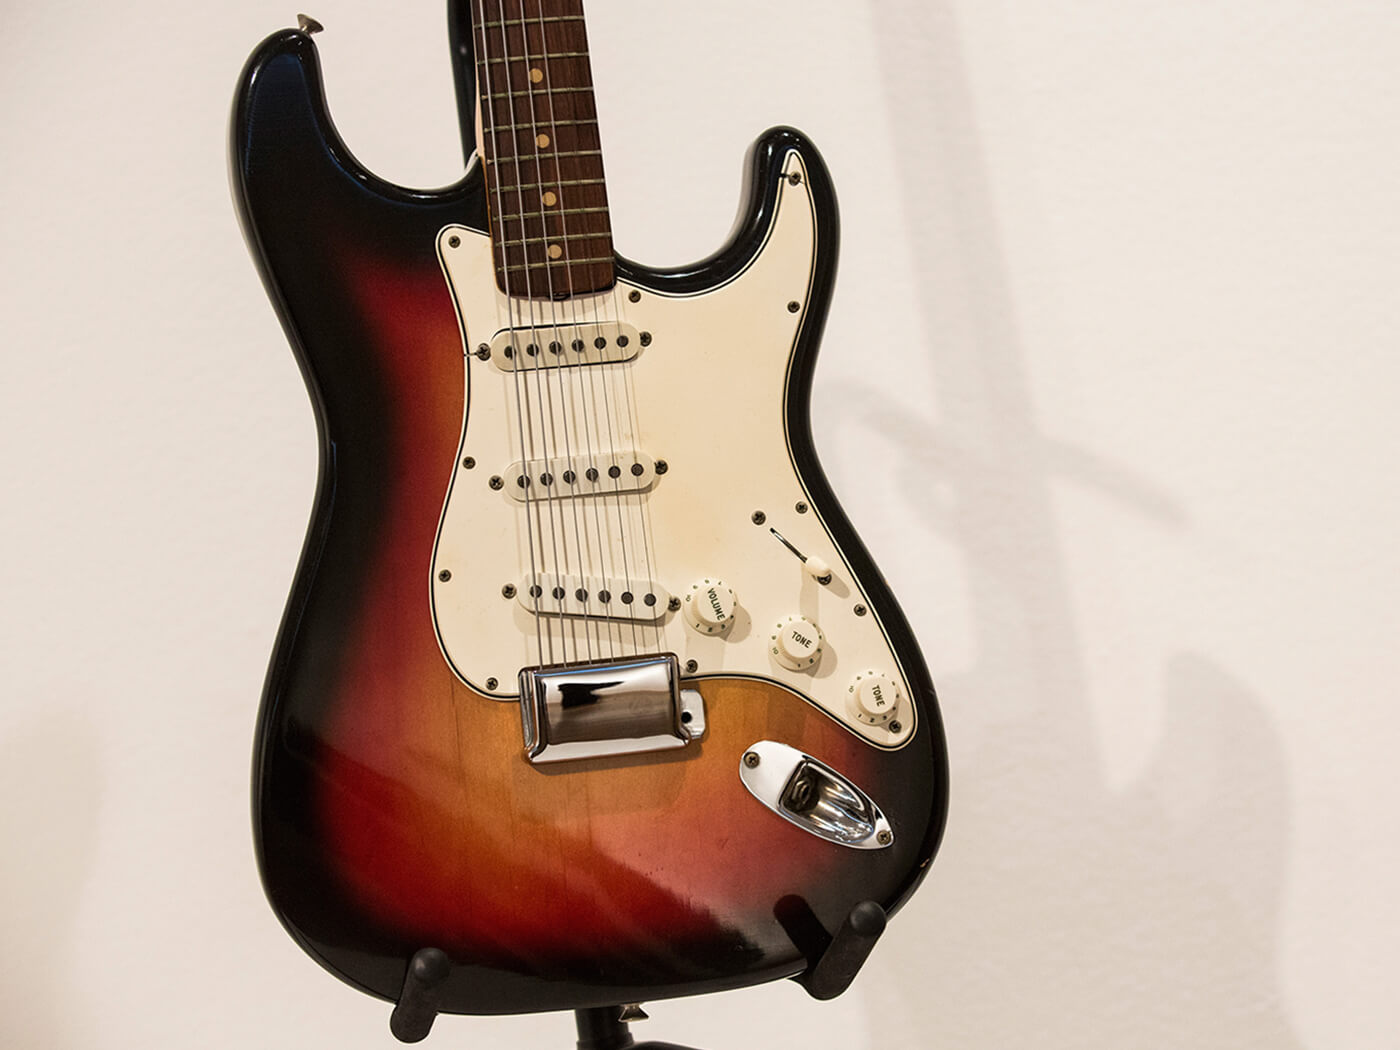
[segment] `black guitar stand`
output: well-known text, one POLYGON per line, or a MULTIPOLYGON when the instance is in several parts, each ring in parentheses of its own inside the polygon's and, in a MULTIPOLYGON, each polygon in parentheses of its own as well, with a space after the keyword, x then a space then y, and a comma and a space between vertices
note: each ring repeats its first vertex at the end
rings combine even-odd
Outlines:
MULTIPOLYGON (((790 898, 780 903, 776 915, 788 934, 809 960, 808 969, 793 978, 816 1000, 829 1000, 842 994, 854 980, 886 926, 886 912, 872 900, 857 904, 834 936, 827 933, 803 902, 790 898)), ((401 995, 390 1017, 390 1032, 403 1043, 419 1042, 428 1036, 438 1013, 440 988, 451 973, 452 963, 444 952, 430 947, 417 952, 411 960, 401 995)), ((638 1005, 575 1010, 578 1035, 577 1050, 695 1050, 675 1044, 651 1041, 636 1044, 629 1030, 630 1022, 647 1018, 638 1005)))

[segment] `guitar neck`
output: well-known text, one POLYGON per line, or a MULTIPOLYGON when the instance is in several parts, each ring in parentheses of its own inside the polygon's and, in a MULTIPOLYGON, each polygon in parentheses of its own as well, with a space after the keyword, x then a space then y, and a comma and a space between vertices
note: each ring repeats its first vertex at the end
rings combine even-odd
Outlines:
POLYGON ((511 298, 556 300, 606 291, 614 286, 613 246, 582 0, 473 0, 473 17, 483 132, 482 149, 498 287, 511 298))

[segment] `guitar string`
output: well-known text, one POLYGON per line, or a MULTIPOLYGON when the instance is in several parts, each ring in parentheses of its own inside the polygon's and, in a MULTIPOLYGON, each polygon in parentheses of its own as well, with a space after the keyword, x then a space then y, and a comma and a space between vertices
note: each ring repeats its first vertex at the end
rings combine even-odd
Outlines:
MULTIPOLYGON (((542 4, 538 4, 536 23, 539 27, 542 95, 546 103, 549 132, 556 149, 554 157, 555 185, 554 204, 559 207, 560 239, 567 284, 566 309, 572 338, 564 342, 564 360, 554 369, 566 405, 576 405, 582 421, 581 434, 587 451, 585 457, 585 480, 591 482, 587 472, 597 470, 598 459, 594 446, 594 427, 589 417, 586 395, 581 397, 576 374, 581 370, 592 372, 591 365, 568 365, 568 356, 579 344, 586 353, 587 343, 581 343, 583 333, 579 318, 578 296, 574 288, 575 268, 562 165, 558 154, 559 138, 550 44, 542 4), (568 394, 563 394, 565 373, 568 381, 568 394)), ((604 636, 613 656, 617 655, 612 622, 603 609, 602 615, 593 615, 593 602, 599 600, 594 587, 586 580, 582 589, 585 619, 597 634, 600 654, 604 651, 604 636)), ((592 509, 598 542, 598 571, 593 578, 604 582, 602 589, 607 590, 609 548, 599 512, 600 499, 589 497, 586 505, 592 509)), ((540 120, 532 68, 526 80, 526 89, 530 96, 533 134, 538 139, 540 120)), ((537 189, 544 224, 548 222, 550 205, 546 202, 544 170, 541 165, 537 189)), ((594 545, 580 538, 580 557, 592 564, 594 545)), ((557 333, 559 328, 557 296, 551 295, 557 333)), ((525 0, 521 0, 521 24, 526 22, 525 0)), ((577 508, 586 497, 571 497, 571 503, 577 508)), ((585 509, 583 535, 588 536, 588 513, 585 509)), ((524 40, 528 65, 529 39, 525 33, 524 40)))
MULTIPOLYGON (((625 589, 624 594, 610 593, 608 606, 630 595, 634 604, 636 599, 631 560, 629 555, 621 478, 612 476, 613 469, 619 469, 618 425, 614 418, 609 380, 614 366, 600 364, 580 366, 586 370, 593 404, 595 425, 605 420, 607 425, 608 465, 606 482, 601 471, 598 480, 604 484, 613 483, 611 501, 617 512, 617 528, 616 539, 622 565, 621 581, 625 589), (604 412, 600 415, 597 409, 597 388, 600 380, 603 388, 604 412)), ((586 317, 580 318, 578 297, 571 295, 570 306, 580 336, 587 327, 592 329, 591 342, 604 337, 602 324, 595 307, 591 323, 586 317)), ((633 653, 639 653, 642 647, 637 618, 629 611, 618 625, 619 639, 622 631, 630 628, 633 653)), ((606 551, 610 562, 614 553, 612 542, 599 520, 600 551, 606 551)), ((577 266, 592 266, 590 262, 574 263, 571 243, 565 247, 565 258, 571 281, 577 266)), ((551 129, 557 142, 557 120, 553 112, 554 97, 550 95, 551 129)), ((547 38, 542 37, 542 55, 547 63, 549 50, 547 38)), ((556 150, 555 164, 562 190, 562 167, 556 150)), ((608 498, 600 494, 594 501, 595 509, 608 498)), ((618 578, 616 573, 610 573, 610 587, 615 588, 618 578)), ((591 259, 591 253, 585 251, 584 258, 591 259)), ((606 617, 611 625, 617 618, 606 617)))
MULTIPOLYGON (((509 108, 510 133, 515 139, 512 151, 516 180, 517 211, 521 230, 521 253, 525 278, 524 306, 517 305, 519 300, 510 300, 520 325, 512 324, 512 341, 517 372, 527 367, 533 374, 544 470, 537 474, 532 460, 528 459, 522 464, 525 492, 529 492, 538 478, 548 472, 557 450, 557 430, 552 393, 541 380, 537 359, 539 348, 533 341, 526 344, 535 348, 535 354, 530 354, 516 342, 514 333, 523 325, 528 306, 530 334, 537 332, 539 327, 530 256, 519 142, 520 116, 516 108, 517 93, 511 81, 511 48, 505 12, 505 0, 501 0, 499 22, 503 63, 506 69, 504 94, 509 108)), ((546 507, 554 572, 537 575, 530 589, 533 597, 543 596, 546 586, 550 584, 548 595, 554 600, 558 618, 560 649, 564 664, 569 662, 569 636, 574 633, 575 660, 578 648, 574 621, 565 615, 565 590, 559 585, 569 574, 567 534, 564 543, 564 557, 560 556, 559 527, 556 521, 556 510, 562 520, 563 511, 556 506, 560 503, 546 492, 535 502, 546 507)), ((550 657, 553 664, 554 624, 541 621, 536 627, 549 638, 550 657)), ((509 273, 509 254, 503 211, 502 216, 502 252, 509 273)), ((536 172, 542 167, 537 137, 531 141, 536 172)), ((525 39, 525 28, 522 24, 521 35, 525 39)), ((541 560, 545 561, 542 543, 541 560)), ((545 268, 548 274, 547 250, 545 268)), ((527 380, 527 408, 529 403, 527 380)))
MULTIPOLYGON (((620 376, 603 377, 604 403, 607 417, 611 464, 608 471, 609 479, 613 481, 613 501, 617 510, 618 526, 617 541, 621 545, 626 592, 618 598, 628 598, 633 605, 640 599, 644 604, 646 596, 637 596, 633 577, 631 559, 628 553, 628 526, 633 520, 638 524, 649 583, 651 576, 650 524, 643 494, 639 489, 634 489, 634 498, 628 499, 623 496, 617 452, 617 433, 622 426, 621 409, 617 412, 618 419, 614 420, 609 378, 621 378, 626 395, 627 419, 635 444, 640 435, 637 419, 635 388, 631 381, 631 369, 622 364, 615 370, 605 365, 599 369, 624 373, 620 376), (635 507, 628 507, 627 511, 636 510, 635 519, 630 512, 624 515, 624 507, 635 500, 635 507), (619 476, 612 476, 618 470, 619 476)), ((540 366, 537 361, 529 363, 535 379, 535 399, 540 415, 539 427, 546 465, 546 473, 550 473, 548 466, 554 458, 549 447, 551 437, 558 443, 552 390, 547 398, 539 379, 540 366), (550 415, 546 420, 546 404, 550 415)), ((506 30, 506 20, 502 10, 501 29, 503 60, 506 65, 506 91, 498 94, 492 87, 488 60, 486 74, 489 100, 499 94, 506 99, 510 110, 511 132, 518 135, 520 127, 519 115, 514 104, 519 96, 510 80, 511 65, 509 36, 506 30)), ((534 450, 534 419, 529 419, 531 440, 528 449, 522 447, 522 466, 525 471, 524 494, 527 507, 527 532, 530 526, 531 492, 534 486, 534 472, 531 468, 531 454, 534 450)), ((516 364, 517 406, 522 413, 528 413, 529 398, 529 385, 527 380, 522 404, 520 393, 520 370, 527 363, 514 336, 518 326, 514 317, 511 324, 512 340, 516 364)), ((522 254, 525 258, 526 301, 529 305, 531 330, 538 331, 540 327, 536 314, 528 254, 529 248, 528 237, 522 236, 522 254)), ((534 501, 536 508, 542 503, 547 506, 551 546, 554 552, 556 567, 559 562, 559 541, 553 505, 559 502, 546 495, 534 501)), ((534 566, 534 540, 530 539, 533 578, 532 597, 534 601, 537 620, 537 634, 542 631, 539 621, 543 619, 539 605, 544 577, 534 566)), ((537 172, 542 174, 544 165, 539 152, 538 122, 535 110, 533 87, 526 88, 530 101, 532 138, 535 149, 534 159, 537 172)), ((524 204, 524 194, 517 139, 515 152, 516 186, 522 235, 525 230, 527 211, 524 204)), ((497 187, 497 199, 502 231, 502 257, 505 268, 504 284, 509 285, 509 254, 504 242, 505 214, 499 181, 497 187)), ((545 92, 550 102, 550 120, 556 146, 554 156, 562 192, 562 170, 558 154, 557 118, 553 112, 554 97, 545 92)), ((556 334, 558 330, 557 304, 553 294, 552 273, 549 262, 544 262, 545 270, 550 286, 551 318, 556 334)), ((572 281, 575 265, 593 265, 588 262, 574 264, 565 226, 565 265, 569 272, 572 294, 572 281)), ((634 652, 639 652, 641 647, 638 635, 638 616, 630 611, 626 619, 631 626, 634 652)), ((620 287, 615 279, 612 286, 613 316, 620 319, 624 311, 620 307, 620 287)), ((659 650, 662 636, 661 619, 665 613, 665 608, 656 611, 651 621, 659 650)), ((567 621, 563 607, 564 596, 556 579, 552 594, 558 603, 561 624, 567 621)), ((547 35, 543 27, 543 13, 540 17, 543 60, 548 64, 549 52, 547 35)), ((521 0, 521 18, 520 23, 528 62, 529 47, 528 34, 525 33, 524 0, 521 0)), ((560 643, 567 656, 567 636, 572 624, 560 630, 560 643)), ((596 386, 592 380, 593 366, 584 366, 589 370, 596 417, 596 386)), ((565 529, 564 547, 565 553, 565 573, 568 574, 568 541, 565 529)), ((571 293, 571 307, 578 327, 577 300, 571 293)), ((594 329, 601 338, 602 328, 595 310, 594 329)), ((611 546, 600 533, 600 550, 609 550, 611 546)), ((516 309, 517 300, 507 288, 507 301, 516 309)), ((553 657, 553 632, 547 632, 552 661, 553 657)), ((484 5, 481 9, 483 22, 482 37, 485 44, 484 5)), ((540 555, 544 557, 543 535, 540 536, 540 555)), ((542 209, 539 215, 542 225, 546 220, 542 209)), ((530 357, 537 357, 540 347, 533 343, 536 353, 530 357)), ((568 442, 568 424, 565 420, 565 438, 568 442)), ((561 378, 559 384, 562 402, 564 397, 561 378)), ((544 180, 537 175, 536 188, 544 180)), ((576 536, 578 523, 575 503, 575 518, 576 536)), ((543 522, 538 522, 541 534, 544 530, 543 522)), ((634 535, 632 543, 634 549, 638 544, 634 535)), ((526 445, 522 426, 522 446, 526 445)), ((491 115, 494 123, 495 111, 493 106, 491 115)), ((660 601, 659 596, 654 596, 653 601, 660 601)), ((577 653, 577 634, 574 638, 577 653)), ((546 236, 543 243, 549 243, 546 236)), ((523 323, 523 316, 517 319, 523 323)), ((532 81, 527 75, 527 83, 532 81)), ((493 136, 499 134, 493 130, 493 136)))
MULTIPOLYGON (((612 386, 617 374, 631 371, 625 363, 614 365, 585 366, 588 375, 589 391, 593 401, 595 427, 601 418, 607 422, 610 467, 608 473, 613 489, 612 502, 617 511, 618 524, 617 543, 621 550, 623 569, 621 580, 626 591, 612 596, 613 600, 619 602, 629 593, 632 597, 632 608, 628 609, 623 619, 630 631, 633 654, 641 652, 643 632, 634 611, 638 600, 631 559, 629 554, 628 525, 625 514, 626 499, 621 477, 612 477, 612 469, 622 470, 619 453, 627 449, 619 449, 620 420, 614 419, 612 386), (603 390, 604 413, 600 418, 597 409, 597 391, 600 384, 603 390)), ((606 339, 597 304, 604 301, 604 296, 595 296, 590 341, 606 339)), ((576 325, 581 335, 587 322, 579 320, 579 303, 577 297, 571 297, 570 306, 576 325)), ((600 549, 612 554, 613 546, 600 522, 600 549)), ((553 84, 549 50, 547 46, 542 49, 548 83, 553 84)), ((566 242, 565 250, 571 263, 570 272, 572 278, 574 267, 580 265, 591 269, 592 261, 572 265, 572 242, 566 242)), ((558 141, 558 124, 551 97, 550 121, 554 139, 558 141)), ((621 316, 614 298, 612 316, 620 322, 621 316)), ((556 169, 562 184, 562 166, 556 156, 556 169)), ((594 253, 585 250, 584 259, 591 259, 594 253)), ((615 277, 612 286, 614 296, 618 287, 615 277)), ((633 427, 633 446, 639 435, 633 427)), ((606 622, 617 625, 617 619, 609 617, 606 622)), ((580 44, 579 50, 586 56, 587 48, 580 44)), ((581 121, 587 119, 575 113, 575 119, 581 121)), ((602 502, 600 498, 594 501, 595 509, 602 502)), ((596 102, 593 122, 596 129, 596 102)), ((618 623, 619 640, 622 626, 618 623)))
MULTIPOLYGON (((542 207, 536 213, 526 207, 524 184, 517 182, 517 199, 524 252, 528 253, 531 240, 527 219, 537 218, 545 257, 542 263, 546 285, 548 309, 541 307, 540 314, 548 313, 548 323, 535 327, 534 353, 529 355, 537 389, 543 384, 542 412, 547 405, 550 435, 554 438, 554 453, 539 480, 545 491, 544 498, 559 507, 560 522, 570 513, 580 570, 578 589, 587 594, 588 589, 583 587, 585 555, 577 500, 551 491, 555 484, 567 485, 574 461, 569 407, 572 400, 572 390, 566 393, 558 361, 550 368, 548 356, 562 354, 563 338, 558 311, 558 299, 549 252, 548 217, 542 207), (559 429, 563 429, 564 460, 558 460, 559 429), (552 338, 546 343, 538 334, 547 329, 552 338)), ((562 573, 555 571, 553 594, 559 604, 559 632, 565 646, 572 635, 575 660, 579 656, 578 619, 565 614, 565 603, 578 599, 577 593, 569 594, 572 575, 567 522, 561 539, 564 551, 562 573)), ((529 108, 531 137, 534 143, 535 191, 542 204, 543 198, 539 191, 544 164, 540 154, 538 121, 529 67, 530 46, 525 5, 521 0, 519 21, 524 55, 520 62, 529 108)), ((516 61, 510 54, 509 37, 502 25, 506 51, 501 58, 506 67, 506 91, 513 96, 517 94, 514 81, 516 61)), ((586 612, 581 628, 590 661, 593 657, 593 637, 590 633, 591 594, 583 600, 586 612)), ((512 129, 517 149, 521 126, 512 101, 512 129)), ((535 320, 532 298, 532 324, 535 320)))
MULTIPOLYGON (((493 191, 496 203, 496 225, 488 221, 488 228, 498 225, 503 290, 506 302, 506 326, 510 334, 509 345, 514 346, 514 335, 510 314, 514 300, 512 296, 509 255, 505 245, 503 192, 500 184, 494 128, 495 124, 494 88, 487 34, 485 0, 478 0, 477 7, 480 47, 481 80, 486 89, 482 104, 484 151, 489 154, 489 172, 488 205, 493 191)), ((520 443, 522 469, 529 461, 534 439, 527 444, 526 435, 527 413, 523 406, 527 398, 522 392, 521 372, 518 367, 512 371, 516 402, 516 427, 520 443)), ((530 580, 539 579, 534 531, 535 524, 530 487, 526 485, 523 490, 524 513, 531 571, 530 580)), ((526 592, 534 606, 532 610, 536 627, 536 646, 539 664, 545 666, 545 644, 538 593, 531 589, 526 592)), ((553 647, 551 638, 550 646, 551 662, 553 647)))
MULTIPOLYGON (((649 517, 647 511, 649 500, 638 486, 621 495, 618 502, 619 530, 623 543, 631 534, 631 549, 635 555, 639 547, 649 595, 659 604, 661 596, 654 593, 659 586, 652 559, 649 517)), ((640 454, 642 433, 635 389, 635 366, 629 362, 621 362, 614 368, 609 368, 604 384, 605 392, 620 382, 624 396, 619 396, 618 429, 623 430, 622 406, 626 407, 626 432, 630 432, 634 451, 640 454)), ((610 292, 612 317, 616 318, 620 327, 627 314, 621 287, 615 272, 610 292)), ((654 652, 663 650, 663 624, 667 609, 649 606, 655 614, 650 620, 654 652)), ((636 626, 638 621, 634 615, 631 621, 634 627, 633 642, 634 653, 640 653, 642 646, 636 626)), ((633 593, 633 603, 645 603, 646 596, 633 593)), ((629 559, 628 590, 636 592, 631 576, 629 559)), ((612 396, 605 399, 611 416, 612 396)), ((642 349, 639 344, 635 352, 638 356, 642 349)), ((596 99, 594 107, 596 126, 596 99)), ((647 633, 642 628, 641 637, 647 633)))

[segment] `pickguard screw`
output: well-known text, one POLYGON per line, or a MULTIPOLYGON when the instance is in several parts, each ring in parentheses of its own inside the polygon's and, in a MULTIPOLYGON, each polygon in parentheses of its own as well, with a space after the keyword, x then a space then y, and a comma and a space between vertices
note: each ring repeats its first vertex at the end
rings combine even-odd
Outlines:
POLYGON ((892 733, 897 734, 901 732, 903 728, 902 724, 898 721, 893 721, 889 723, 888 729, 892 733))
POLYGON ((752 520, 755 525, 763 525, 766 521, 766 515, 762 510, 754 512, 752 516, 752 520))
POLYGON ((487 679, 485 685, 488 690, 494 691, 498 687, 499 683, 496 678, 492 677, 487 679))
POLYGON ((867 610, 866 606, 862 604, 857 604, 854 608, 855 615, 860 616, 864 616, 867 614, 867 610))
POLYGON ((800 501, 795 505, 795 509, 798 514, 804 514, 808 512, 809 508, 807 502, 800 501))
POLYGON ((655 472, 658 476, 666 474, 670 468, 666 460, 657 460, 655 463, 655 472))
POLYGON ((489 359, 491 355, 491 350, 488 344, 481 344, 476 352, 477 358, 482 361, 485 361, 489 359))
POLYGON ((641 292, 637 290, 632 290, 629 295, 629 300, 633 303, 641 302, 640 301, 642 297, 641 292))
POLYGON ((651 345, 653 338, 651 332, 642 332, 640 335, 640 342, 643 347, 648 347, 651 345))
POLYGON ((474 457, 467 457, 463 460, 462 464, 464 468, 470 470, 475 468, 476 464, 474 457))
POLYGON ((454 235, 449 238, 448 243, 450 248, 456 248, 460 246, 461 242, 460 237, 454 235))
POLYGON ((685 667, 686 673, 693 674, 698 670, 698 662, 694 660, 688 660, 685 667))
POLYGON ((801 308, 801 304, 797 301, 790 301, 787 308, 789 312, 795 314, 799 312, 801 308))
POLYGON ((761 761, 760 755, 755 752, 750 751, 745 754, 743 758, 744 765, 750 769, 758 767, 761 761))
POLYGON ((672 597, 668 604, 669 611, 673 613, 679 611, 681 607, 681 600, 676 597, 672 597))
POLYGON ((889 845, 893 839, 892 833, 887 830, 882 830, 877 835, 877 842, 881 845, 889 845))
POLYGON ((493 490, 500 491, 504 485, 503 479, 498 476, 493 476, 489 482, 489 487, 493 490))
POLYGON ((444 583, 449 582, 452 577, 452 573, 448 570, 442 570, 439 574, 439 580, 444 583))
POLYGON ((503 585, 502 592, 501 592, 504 598, 509 599, 514 598, 517 592, 515 585, 511 584, 503 585))
POLYGON ((795 186, 801 184, 802 180, 802 177, 800 173, 795 172, 789 175, 788 180, 790 184, 795 186))

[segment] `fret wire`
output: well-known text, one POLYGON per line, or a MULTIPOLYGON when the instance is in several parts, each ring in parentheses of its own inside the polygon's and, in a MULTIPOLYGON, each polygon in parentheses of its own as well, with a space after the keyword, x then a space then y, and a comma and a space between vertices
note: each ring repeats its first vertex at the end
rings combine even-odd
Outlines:
POLYGON ((482 22, 482 27, 487 29, 514 26, 528 26, 542 23, 581 22, 585 20, 583 15, 564 15, 562 16, 543 16, 520 19, 508 19, 486 22, 482 22))
MULTIPOLYGON (((581 151, 562 151, 556 152, 552 151, 538 156, 523 156, 510 158, 510 163, 527 163, 531 162, 542 164, 556 158, 563 158, 597 156, 601 156, 601 150, 585 150, 581 151)), ((495 159, 487 157, 487 163, 492 165, 496 163, 495 159)))
POLYGON ((578 126, 590 126, 598 124, 596 118, 587 118, 583 119, 567 120, 536 121, 531 123, 511 124, 491 127, 491 133, 496 134, 507 132, 517 132, 527 130, 536 131, 551 125, 559 127, 578 126))
MULTIPOLYGON (((561 235, 545 236, 506 240, 499 242, 503 247, 510 248, 533 244, 557 244, 561 235)), ((576 233, 570 232, 568 236, 570 240, 611 239, 611 232, 587 233, 576 233)))
MULTIPOLYGON (((547 182, 525 183, 517 185, 512 185, 508 188, 517 190, 536 189, 550 189, 558 187, 604 185, 606 180, 600 178, 593 178, 589 179, 553 180, 547 182)), ((503 179, 502 186, 506 185, 503 179)))
POLYGON ((539 212, 505 214, 498 216, 498 221, 515 221, 536 217, 547 218, 554 216, 596 214, 607 214, 611 210, 605 206, 604 207, 554 208, 539 212))
POLYGON ((500 58, 482 58, 481 61, 486 62, 508 64, 518 62, 547 61, 553 59, 564 59, 589 58, 589 53, 585 51, 572 51, 533 55, 527 55, 521 58, 512 57, 500 58))
POLYGON ((569 267, 589 265, 610 264, 615 262, 615 256, 600 256, 573 260, 564 259, 544 261, 510 266, 505 268, 509 272, 521 271, 529 269, 537 269, 542 266, 569 267))
MULTIPOLYGON (((551 87, 546 90, 542 88, 538 92, 542 95, 550 95, 584 93, 592 93, 594 89, 590 84, 589 86, 564 87, 551 87)), ((518 99, 529 99, 530 91, 508 91, 490 94, 486 96, 493 100, 501 100, 513 98, 518 99)))

